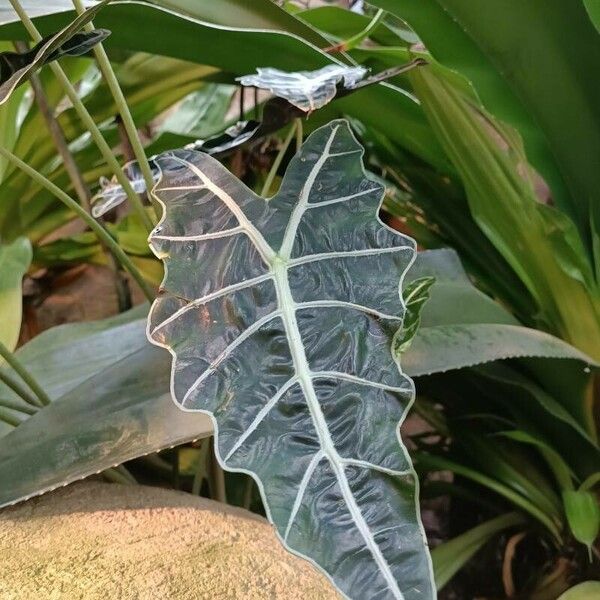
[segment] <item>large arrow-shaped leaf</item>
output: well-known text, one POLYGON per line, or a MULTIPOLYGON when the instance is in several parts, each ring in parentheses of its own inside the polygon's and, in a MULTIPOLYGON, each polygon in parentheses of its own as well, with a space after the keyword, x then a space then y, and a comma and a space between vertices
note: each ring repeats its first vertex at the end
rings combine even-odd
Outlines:
POLYGON ((399 426, 413 398, 413 383, 400 370, 391 353, 392 338, 402 323, 404 308, 398 284, 415 255, 414 242, 383 225, 376 217, 384 189, 366 176, 361 159, 363 151, 345 121, 335 121, 313 133, 290 164, 278 194, 268 202, 254 194, 207 154, 179 150, 156 159, 163 175, 154 192, 166 212, 151 237, 151 246, 166 264, 165 294, 154 303, 149 320, 149 339, 173 353, 172 396, 184 410, 206 412, 214 418, 218 458, 226 469, 250 473, 258 482, 269 517, 287 548, 320 566, 344 593, 354 598, 430 598, 434 596, 429 557, 417 507, 417 479, 399 436, 399 426))

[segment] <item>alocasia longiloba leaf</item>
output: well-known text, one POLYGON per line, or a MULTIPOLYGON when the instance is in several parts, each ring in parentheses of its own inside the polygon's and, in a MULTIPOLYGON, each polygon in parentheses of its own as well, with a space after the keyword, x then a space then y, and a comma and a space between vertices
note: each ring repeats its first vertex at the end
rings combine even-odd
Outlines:
POLYGON ((399 427, 413 398, 413 384, 392 357, 391 347, 405 310, 400 294, 400 280, 415 256, 415 242, 385 226, 376 216, 383 194, 382 186, 368 178, 362 165, 362 150, 345 121, 335 121, 314 132, 291 161, 277 194, 268 201, 254 194, 214 159, 199 152, 180 150, 156 158, 162 175, 153 192, 164 207, 164 217, 151 236, 151 247, 165 263, 164 292, 154 304, 147 324, 151 341, 170 350, 173 357, 171 390, 175 402, 184 410, 206 412, 214 418, 217 455, 224 468, 251 474, 257 480, 268 516, 286 547, 321 567, 346 596, 359 599, 422 599, 435 597, 429 557, 418 512, 416 476, 399 436, 399 427))

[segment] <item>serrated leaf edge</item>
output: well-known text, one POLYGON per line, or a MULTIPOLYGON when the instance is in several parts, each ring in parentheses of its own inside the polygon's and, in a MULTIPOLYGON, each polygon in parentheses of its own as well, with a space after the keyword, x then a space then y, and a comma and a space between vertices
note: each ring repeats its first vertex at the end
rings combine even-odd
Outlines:
MULTIPOLYGON (((266 264, 271 265, 271 272, 227 287, 199 299, 195 299, 174 314, 154 329, 150 330, 151 316, 157 301, 152 304, 147 322, 147 337, 150 343, 167 350, 172 356, 170 387, 172 401, 183 411, 207 414, 213 423, 215 441, 219 435, 218 423, 211 411, 187 408, 177 401, 174 387, 177 356, 170 346, 158 342, 152 338, 152 333, 172 319, 183 310, 188 309, 236 290, 270 279, 274 279, 279 307, 284 300, 284 307, 260 319, 262 325, 265 318, 272 319, 275 313, 280 311, 293 361, 294 368, 298 371, 293 349, 300 346, 304 352, 304 344, 297 344, 291 336, 288 328, 291 324, 292 334, 300 335, 295 320, 295 311, 286 309, 286 303, 295 304, 289 286, 286 272, 288 266, 340 255, 346 256, 366 254, 378 254, 377 249, 371 249, 364 251, 338 252, 308 255, 293 260, 289 259, 298 226, 304 211, 298 208, 303 198, 309 195, 312 185, 304 185, 307 192, 302 194, 289 219, 279 254, 287 254, 289 262, 278 269, 271 264, 278 254, 265 241, 262 235, 247 218, 241 209, 229 194, 208 180, 201 172, 188 162, 178 159, 189 165, 191 169, 204 183, 209 182, 208 188, 229 207, 238 220, 239 225, 254 244, 266 264), (287 231, 293 231, 293 235, 289 236, 287 231)), ((329 462, 335 474, 348 509, 356 525, 388 585, 390 590, 398 600, 404 600, 404 595, 401 591, 386 561, 371 535, 358 506, 354 506, 354 512, 350 507, 356 504, 344 474, 343 480, 346 484, 346 489, 342 489, 342 479, 338 474, 339 465, 348 462, 338 455, 326 430, 326 438, 333 449, 334 454, 338 459, 336 466, 329 457, 329 462), (351 498, 352 504, 348 501, 347 496, 351 498)), ((324 574, 338 592, 345 598, 351 600, 338 586, 331 575, 313 559, 289 546, 286 539, 289 528, 302 497, 313 469, 327 455, 323 449, 322 439, 319 425, 327 427, 322 412, 316 420, 312 409, 316 408, 320 412, 320 405, 311 384, 312 397, 303 389, 308 408, 321 444, 321 450, 315 454, 301 481, 296 501, 284 536, 274 527, 275 532, 281 543, 290 553, 306 560, 324 574)), ((390 351, 400 374, 404 376, 410 385, 410 396, 396 428, 396 437, 399 448, 412 467, 402 472, 389 470, 385 471, 394 475, 412 475, 414 480, 414 492, 415 512, 426 555, 431 586, 435 591, 433 568, 419 508, 419 495, 420 489, 419 480, 407 450, 400 435, 400 428, 414 402, 416 393, 413 380, 402 371, 399 359, 393 351, 394 340, 398 332, 390 344, 390 351)), ((252 477, 258 487, 269 523, 274 523, 271 513, 268 499, 261 480, 256 473, 245 468, 228 466, 225 459, 221 456, 217 442, 214 446, 215 455, 220 466, 227 471, 242 473, 252 477)), ((166 206, 155 190, 162 180, 163 174, 159 167, 160 174, 151 192, 152 196, 162 208, 161 218, 148 238, 150 248, 157 258, 162 259, 161 253, 156 250, 152 244, 153 237, 162 238, 154 232, 160 231, 167 215, 166 206)), ((402 292, 404 278, 416 259, 416 244, 413 240, 413 253, 404 271, 400 274, 398 288, 399 299, 404 313, 406 308, 402 292)), ((354 141, 360 146, 347 120, 339 119, 328 124, 335 124, 325 149, 324 156, 333 141, 334 134, 340 126, 346 126, 354 141)), ((379 214, 385 197, 383 192, 375 216, 381 226, 396 235, 402 235, 381 220, 379 214)), ((381 467, 361 461, 350 461, 373 469, 381 471, 381 467)), ((317 174, 324 161, 319 159, 310 172, 317 174)), ((312 382, 311 373, 306 364, 300 371, 312 382)), ((168 265, 164 263, 164 275, 161 289, 168 278, 168 265)), ((361 169, 365 180, 369 178, 361 159, 361 169)), ((407 246, 382 249, 386 251, 397 251, 407 246)), ((193 186, 183 186, 178 189, 193 189, 193 186)), ((364 156, 364 150, 361 146, 360 157, 364 156)), ((283 387, 294 385, 288 381, 283 387)), ((162 188, 166 191, 177 188, 162 188)), ((271 405, 273 398, 266 404, 271 405)), ((182 239, 190 239, 185 235, 182 239)))

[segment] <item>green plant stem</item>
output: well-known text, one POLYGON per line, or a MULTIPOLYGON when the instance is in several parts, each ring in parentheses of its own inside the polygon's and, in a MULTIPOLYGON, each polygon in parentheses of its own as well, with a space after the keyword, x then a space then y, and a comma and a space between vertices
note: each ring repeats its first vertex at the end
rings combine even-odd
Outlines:
POLYGON ((386 12, 382 9, 379 9, 373 18, 370 22, 362 31, 355 35, 350 38, 343 43, 343 50, 346 51, 354 48, 357 46, 372 33, 382 20, 386 12))
POLYGON ((268 174, 262 189, 261 195, 265 199, 270 190, 271 186, 285 154, 295 134, 298 127, 298 119, 296 119, 292 125, 276 157, 268 174))
POLYGON ((324 51, 329 53, 338 52, 345 52, 354 48, 361 44, 363 40, 369 36, 379 24, 385 15, 385 11, 383 9, 379 9, 373 18, 365 28, 358 33, 346 40, 338 43, 328 48, 324 49, 324 51))
MULTIPOLYGON (((144 207, 141 200, 135 191, 113 154, 111 149, 72 85, 64 71, 56 61, 49 65, 85 126, 94 141, 107 164, 124 190, 132 206, 137 213, 148 232, 152 230, 153 224, 144 207)), ((35 42, 39 42, 43 38, 20 4, 19 0, 9 0, 12 6, 30 35, 35 42)))
MULTIPOLYGON (((82 206, 89 214, 90 211, 91 193, 81 173, 69 148, 63 131, 51 108, 39 77, 34 73, 29 78, 36 103, 50 133, 54 143, 62 159, 67 173, 82 206)), ((120 271, 119 264, 115 257, 104 244, 100 242, 107 259, 108 266, 113 275, 119 308, 119 312, 123 312, 131 308, 131 300, 127 282, 120 271)), ((20 52, 28 51, 28 45, 22 42, 15 42, 15 48, 20 52)))
POLYGON ((30 416, 36 414, 37 410, 37 407, 25 406, 13 400, 7 399, 0 399, 0 407, 11 409, 30 416))
POLYGON ((211 483, 211 491, 213 499, 220 502, 227 503, 226 489, 225 482, 224 472, 219 463, 216 456, 214 445, 216 442, 215 438, 211 438, 210 443, 210 451, 211 463, 210 467, 211 483))
POLYGON ((21 421, 17 418, 10 414, 6 412, 0 407, 0 421, 2 421, 14 427, 16 427, 20 425, 21 421))
POLYGON ((244 488, 242 505, 245 509, 249 510, 251 505, 252 500, 252 496, 254 485, 254 481, 252 477, 248 475, 244 488))
POLYGON ((194 475, 191 494, 199 496, 203 480, 206 478, 207 455, 211 441, 209 438, 202 440, 200 444, 198 461, 194 475))
MULTIPOLYGON (((43 406, 41 402, 16 380, 0 369, 0 380, 9 388, 28 404, 36 409, 43 406)), ((3 400, 0 400, 0 404, 2 404, 3 400)))
POLYGON ((137 482, 133 476, 121 465, 116 466, 118 467, 109 468, 102 472, 102 475, 108 480, 112 482, 117 483, 128 485, 137 485, 137 482))
MULTIPOLYGON (((95 45, 93 50, 96 60, 104 78, 114 99, 137 161, 139 165, 146 184, 148 199, 154 184, 154 179, 136 126, 118 81, 102 43, 95 45)), ((73 0, 73 4, 79 16, 86 11, 81 0, 73 0)), ((94 28, 90 21, 83 29, 91 32, 94 28)))
POLYGON ((296 126, 296 152, 299 152, 303 142, 303 127, 302 120, 299 118, 295 120, 296 126))
MULTIPOLYGON (((91 195, 82 175, 77 166, 73 156, 69 149, 62 129, 51 108, 38 75, 34 73, 29 76, 29 81, 33 91, 33 95, 41 115, 45 122, 56 148, 62 159, 66 171, 82 206, 89 212, 90 206, 91 195)), ((22 42, 15 42, 15 48, 20 52, 25 52, 29 49, 29 45, 22 42)))
POLYGON ((111 251, 127 271, 131 274, 142 290, 147 299, 151 302, 154 300, 154 294, 138 270, 127 255, 109 233, 74 200, 49 180, 32 168, 6 149, 0 147, 0 156, 4 157, 11 163, 23 171, 43 187, 48 190, 79 216, 111 251))
POLYGON ((0 355, 6 362, 19 376, 35 394, 40 401, 42 405, 49 405, 51 400, 35 379, 20 362, 16 356, 0 341, 0 355))

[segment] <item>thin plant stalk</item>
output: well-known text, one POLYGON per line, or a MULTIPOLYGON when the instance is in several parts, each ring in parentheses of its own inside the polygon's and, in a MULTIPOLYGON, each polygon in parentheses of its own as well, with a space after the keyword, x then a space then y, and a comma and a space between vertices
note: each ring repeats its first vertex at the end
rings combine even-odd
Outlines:
MULTIPOLYGON (((69 148, 63 131, 51 108, 39 77, 35 73, 29 76, 36 103, 50 133, 54 143, 62 159, 66 171, 83 208, 90 214, 91 193, 81 173, 69 148)), ((131 298, 127 283, 120 271, 118 261, 106 246, 100 242, 107 259, 108 266, 113 274, 119 309, 119 312, 123 312, 131 307, 131 298)), ((16 42, 15 46, 18 51, 25 51, 29 48, 23 42, 16 42)))
POLYGON ((20 420, 11 414, 6 412, 0 407, 0 421, 12 426, 15 427, 19 426, 21 422, 20 420))
POLYGON ((376 28, 380 23, 385 15, 385 11, 383 9, 379 9, 373 18, 365 28, 350 38, 344 41, 324 49, 324 51, 328 53, 339 52, 345 52, 355 48, 361 44, 376 28))
MULTIPOLYGON (((107 84, 115 102, 125 128, 134 153, 145 181, 148 198, 154 185, 154 179, 136 126, 118 81, 102 43, 98 43, 93 49, 95 57, 101 72, 107 84)), ((73 4, 79 16, 86 11, 81 0, 73 0, 73 4)), ((93 25, 90 21, 83 29, 89 31, 94 29, 93 25)))
POLYGON ((280 166, 284 156, 298 128, 299 119, 296 119, 292 125, 276 157, 268 174, 262 189, 261 194, 262 197, 266 197, 270 190, 277 172, 280 166))
MULTIPOLYGON (((124 190, 132 206, 137 213, 149 233, 153 227, 153 222, 146 211, 140 198, 133 188, 99 129, 90 115, 64 71, 56 61, 49 65, 60 84, 98 148, 103 158, 124 190)), ((11 5, 17 14, 31 37, 36 43, 43 38, 20 4, 19 0, 10 0, 11 5)))
MULTIPOLYGON (((41 402, 37 397, 33 395, 15 379, 8 374, 1 370, 0 371, 0 381, 3 383, 14 392, 29 405, 36 409, 43 406, 41 402)), ((0 404, 1 405, 3 401, 1 399, 0 404)))
POLYGON ((0 355, 22 380, 34 393, 40 401, 42 405, 48 405, 52 402, 46 393, 31 374, 21 363, 17 357, 0 341, 0 355))
POLYGON ((151 302, 154 300, 154 294, 149 286, 131 260, 107 230, 106 230, 73 199, 57 186, 6 149, 0 147, 0 156, 4 157, 15 166, 23 171, 39 184, 48 190, 79 216, 97 236, 111 251, 127 271, 131 274, 142 290, 147 299, 151 302))
POLYGON ((34 415, 38 411, 38 407, 26 406, 16 401, 8 399, 0 399, 0 407, 11 409, 30 416, 34 415))
POLYGON ((210 484, 212 500, 213 499, 220 502, 227 503, 226 489, 225 482, 224 472, 217 459, 214 447, 216 440, 211 437, 210 446, 210 484))
POLYGON ((198 459, 192 485, 192 495, 199 495, 203 481, 206 477, 207 471, 207 456, 211 440, 208 438, 201 440, 200 445, 198 459))
MULTIPOLYGON (((76 163, 72 154, 69 149, 62 129, 51 108, 43 88, 40 78, 35 72, 28 77, 33 91, 33 95, 41 115, 44 120, 55 145, 62 159, 66 171, 82 206, 89 212, 91 196, 90 192, 76 163)), ((29 46, 23 42, 15 42, 15 48, 20 52, 25 52, 29 50, 29 46)))
POLYGON ((303 126, 302 121, 299 117, 295 122, 296 122, 296 152, 299 152, 303 142, 303 126))
POLYGON ((249 510, 251 505, 253 493, 254 483, 254 479, 250 476, 248 476, 244 486, 243 496, 242 507, 249 510))
POLYGON ((118 483, 126 485, 137 485, 137 481, 135 479, 122 465, 117 465, 119 466, 107 469, 102 472, 102 476, 109 481, 114 483, 118 483))

